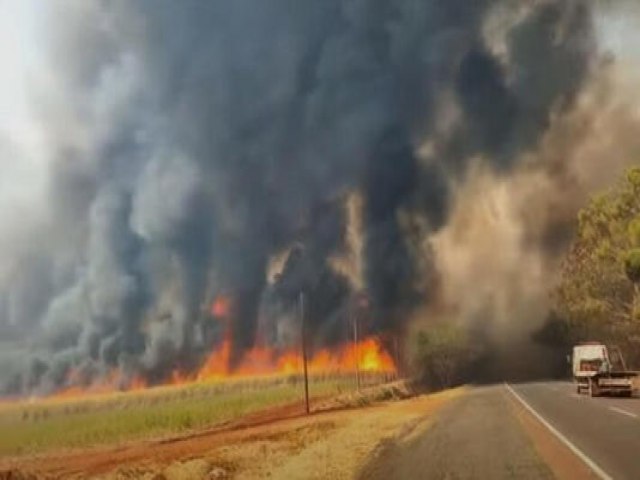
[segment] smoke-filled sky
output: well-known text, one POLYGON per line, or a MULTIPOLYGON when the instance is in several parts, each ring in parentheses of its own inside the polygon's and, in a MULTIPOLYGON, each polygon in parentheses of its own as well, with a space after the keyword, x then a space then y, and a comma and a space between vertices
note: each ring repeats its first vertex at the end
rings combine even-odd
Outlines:
POLYGON ((172 369, 193 370, 225 333, 209 306, 218 297, 229 298, 235 361, 257 341, 281 347, 295 340, 295 299, 302 289, 308 294, 308 315, 315 344, 341 342, 354 295, 363 290, 371 300, 365 328, 374 333, 405 333, 407 322, 439 317, 473 326, 497 341, 515 332, 528 333, 545 318, 547 289, 571 234, 573 216, 589 193, 608 184, 640 148, 635 132, 639 124, 634 86, 640 76, 637 27, 640 13, 633 2, 465 0, 298 0, 170 1, 0 0, 0 329, 0 392, 47 392, 68 382, 71 368, 87 383, 118 367, 125 381, 135 374, 160 383, 172 369))

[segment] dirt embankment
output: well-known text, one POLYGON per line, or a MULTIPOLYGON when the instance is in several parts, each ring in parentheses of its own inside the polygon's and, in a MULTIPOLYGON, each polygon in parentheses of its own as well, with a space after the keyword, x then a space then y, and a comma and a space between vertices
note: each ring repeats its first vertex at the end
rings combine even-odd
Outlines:
POLYGON ((267 410, 225 425, 179 437, 112 447, 0 461, 0 478, 76 478, 172 480, 195 479, 328 478, 342 479, 353 478, 366 460, 385 442, 425 427, 435 412, 451 399, 461 395, 463 388, 431 395, 416 395, 405 383, 399 383, 368 389, 359 394, 351 394, 315 402, 310 416, 304 415, 304 405, 298 404, 267 410))

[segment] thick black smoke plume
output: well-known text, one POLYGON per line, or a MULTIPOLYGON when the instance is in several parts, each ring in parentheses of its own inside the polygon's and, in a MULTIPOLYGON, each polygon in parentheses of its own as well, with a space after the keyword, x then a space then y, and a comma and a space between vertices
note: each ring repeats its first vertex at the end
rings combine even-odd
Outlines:
POLYGON ((53 86, 38 106, 50 156, 47 221, 34 227, 34 236, 47 238, 23 245, 11 259, 10 274, 0 277, 0 333, 20 339, 9 355, 14 361, 4 392, 48 391, 68 381, 70 368, 88 382, 115 368, 160 382, 174 369, 192 370, 224 333, 210 313, 210 302, 222 295, 230 297, 235 361, 253 343, 264 324, 263 340, 278 342, 277 325, 293 314, 297 295, 303 289, 310 298, 308 315, 316 343, 340 342, 355 291, 362 288, 370 299, 369 331, 400 331, 416 305, 433 298, 435 272, 416 244, 447 223, 451 179, 464 175, 470 159, 480 157, 500 172, 509 172, 522 152, 534 148, 553 114, 569 107, 588 75, 596 52, 588 3, 564 0, 531 2, 515 7, 510 1, 469 0, 269 0, 200 1, 142 0, 135 2, 53 2, 47 14, 44 35, 53 86), (336 256, 348 255, 346 198, 354 193, 362 196, 363 285, 356 285, 330 261, 336 256), (283 266, 272 279, 267 272, 277 256, 284 257, 283 266), (426 141, 430 146, 426 154, 417 152, 426 141))

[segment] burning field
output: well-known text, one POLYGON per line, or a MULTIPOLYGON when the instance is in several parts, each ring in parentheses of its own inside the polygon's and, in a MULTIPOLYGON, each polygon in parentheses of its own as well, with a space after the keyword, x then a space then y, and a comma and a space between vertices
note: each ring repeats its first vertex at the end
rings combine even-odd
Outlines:
MULTIPOLYGON (((224 423, 273 407, 298 408, 304 397, 303 380, 308 376, 311 401, 396 379, 397 365, 380 337, 370 336, 363 339, 345 341, 322 347, 309 343, 305 330, 299 329, 299 345, 278 348, 258 341, 235 358, 231 324, 234 318, 234 302, 227 296, 216 298, 208 311, 208 318, 219 330, 221 338, 192 370, 175 368, 151 383, 145 376, 128 374, 125 370, 115 367, 99 374, 72 367, 66 371, 65 378, 56 389, 30 397, 6 397, 0 404, 0 427, 15 434, 0 436, 0 456, 32 454, 64 448, 78 448, 165 436, 173 436, 224 423)), ((353 323, 345 333, 357 333, 358 324, 353 323)), ((300 321, 305 312, 300 310, 300 321)))
MULTIPOLYGON (((379 374, 393 377, 396 373, 396 364, 379 337, 370 336, 361 340, 356 338, 327 347, 309 346, 304 324, 304 311, 300 311, 300 331, 297 337, 300 341, 298 345, 278 348, 256 341, 254 346, 244 350, 235 358, 231 357, 234 350, 231 324, 234 313, 233 303, 229 297, 221 296, 214 301, 209 309, 210 321, 216 323, 221 330, 222 339, 215 342, 211 352, 204 355, 200 364, 189 370, 175 368, 151 384, 143 375, 131 375, 117 367, 99 375, 72 367, 67 370, 66 377, 59 387, 42 398, 71 399, 91 395, 99 395, 117 392, 137 391, 162 385, 174 386, 218 382, 222 383, 234 380, 287 377, 299 377, 304 374, 316 377, 379 374)), ((356 336, 358 318, 354 317, 352 323, 356 336)))
POLYGON ((277 348, 257 344, 243 352, 239 359, 232 359, 233 341, 229 324, 232 320, 232 303, 226 298, 214 301, 211 308, 211 319, 224 327, 224 337, 192 372, 175 369, 152 385, 142 376, 127 376, 123 370, 116 368, 98 376, 86 376, 85 372, 70 367, 61 386, 48 394, 35 396, 28 399, 7 397, 0 405, 0 425, 4 431, 14 431, 13 435, 0 435, 0 455, 30 454, 67 447, 85 447, 145 438, 179 434, 230 421, 274 406, 299 406, 303 397, 303 382, 306 374, 309 378, 310 398, 333 396, 342 392, 390 381, 396 377, 396 365, 380 339, 372 336, 357 341, 348 341, 324 348, 301 347, 277 348))
MULTIPOLYGON (((231 350, 229 341, 225 340, 206 358, 203 365, 193 373, 185 373, 175 370, 163 385, 168 386, 188 385, 203 383, 223 383, 233 380, 259 380, 263 378, 300 378, 303 372, 303 352, 293 350, 279 351, 266 347, 255 347, 247 351, 235 367, 230 367, 229 358, 231 350)), ((368 374, 384 376, 390 378, 396 375, 395 363, 376 338, 371 337, 356 343, 349 342, 331 349, 325 348, 311 354, 307 361, 307 369, 310 376, 314 377, 362 375, 366 378, 368 374)), ((71 398, 120 392, 137 391, 150 387, 143 378, 137 377, 126 379, 120 371, 114 370, 96 382, 84 385, 76 377, 76 372, 71 370, 66 383, 72 386, 61 389, 44 398, 71 398)))

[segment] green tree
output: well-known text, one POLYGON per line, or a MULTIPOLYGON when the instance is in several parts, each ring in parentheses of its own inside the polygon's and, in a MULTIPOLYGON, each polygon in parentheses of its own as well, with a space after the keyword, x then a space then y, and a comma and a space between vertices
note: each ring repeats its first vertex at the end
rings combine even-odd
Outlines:
POLYGON ((557 310, 566 322, 573 341, 592 339, 618 343, 628 354, 640 351, 640 322, 637 305, 637 293, 640 282, 640 167, 628 171, 626 177, 610 190, 593 198, 587 207, 580 212, 576 237, 562 266, 561 281, 554 294, 557 310))
POLYGON ((432 326, 427 330, 423 330, 417 333, 415 340, 413 359, 413 366, 419 377, 425 384, 437 388, 446 388, 458 383, 462 380, 464 372, 472 358, 469 337, 465 330, 452 324, 444 323, 432 326))
POLYGON ((627 253, 624 262, 625 270, 627 277, 633 285, 634 291, 632 316, 634 320, 640 320, 640 248, 632 248, 627 253))
POLYGON ((633 248, 627 252, 624 265, 625 265, 625 271, 628 278, 634 285, 640 284, 640 248, 633 248))

